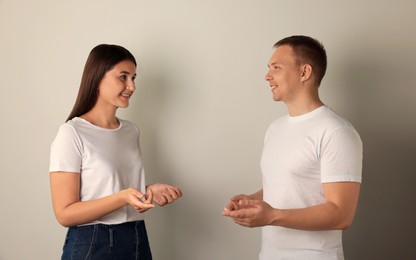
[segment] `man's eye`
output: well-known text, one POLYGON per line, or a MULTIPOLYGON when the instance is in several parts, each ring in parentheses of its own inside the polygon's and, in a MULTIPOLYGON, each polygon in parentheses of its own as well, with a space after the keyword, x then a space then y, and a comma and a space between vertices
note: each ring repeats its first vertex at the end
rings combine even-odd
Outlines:
POLYGON ((137 78, 136 77, 137 76, 132 77, 132 81, 133 81, 137 78))

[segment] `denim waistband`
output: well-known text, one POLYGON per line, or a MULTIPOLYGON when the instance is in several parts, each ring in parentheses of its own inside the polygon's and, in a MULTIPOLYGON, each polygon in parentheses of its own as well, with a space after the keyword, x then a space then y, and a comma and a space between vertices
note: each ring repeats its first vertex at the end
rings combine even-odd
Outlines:
POLYGON ((105 227, 111 228, 109 227, 117 227, 130 226, 134 226, 137 224, 145 223, 144 222, 144 220, 139 220, 135 221, 127 222, 115 224, 106 224, 102 223, 90 224, 76 226, 72 226, 68 228, 75 228, 90 227, 97 226, 106 228, 105 227))
POLYGON ((100 259, 152 259, 144 221, 142 219, 137 221, 115 224, 95 224, 69 227, 67 235, 62 259, 89 259, 88 257, 100 259))

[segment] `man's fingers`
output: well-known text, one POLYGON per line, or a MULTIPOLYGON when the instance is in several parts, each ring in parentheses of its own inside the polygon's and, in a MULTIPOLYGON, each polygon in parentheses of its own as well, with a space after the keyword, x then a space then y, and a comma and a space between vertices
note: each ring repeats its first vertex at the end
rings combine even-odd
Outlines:
POLYGON ((227 210, 232 211, 237 210, 241 208, 238 202, 239 201, 232 201, 232 200, 225 206, 225 210, 226 208, 227 210))
POLYGON ((231 211, 227 209, 226 208, 223 212, 223 215, 231 218, 234 220, 240 220, 248 218, 250 218, 252 214, 251 215, 250 211, 243 209, 235 210, 231 211))
POLYGON ((234 210, 235 209, 233 203, 231 203, 231 202, 227 204, 224 209, 226 209, 230 211, 234 210))
POLYGON ((244 199, 247 199, 247 195, 243 194, 239 194, 234 196, 229 200, 237 202, 244 199))
POLYGON ((231 211, 240 209, 240 207, 238 203, 234 201, 230 201, 226 206, 227 209, 231 211))
POLYGON ((258 200, 251 200, 243 199, 238 201, 238 205, 243 208, 252 207, 258 206, 259 202, 258 200))
POLYGON ((247 227, 253 227, 253 224, 252 226, 251 222, 240 220, 234 220, 235 223, 242 226, 247 227))

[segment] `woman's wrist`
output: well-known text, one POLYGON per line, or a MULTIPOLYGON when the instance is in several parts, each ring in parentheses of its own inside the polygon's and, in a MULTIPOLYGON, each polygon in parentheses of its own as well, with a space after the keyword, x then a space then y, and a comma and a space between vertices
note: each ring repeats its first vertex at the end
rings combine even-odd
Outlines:
POLYGON ((130 188, 122 190, 116 194, 118 198, 124 205, 124 206, 129 204, 129 194, 131 193, 130 190, 132 188, 130 188))

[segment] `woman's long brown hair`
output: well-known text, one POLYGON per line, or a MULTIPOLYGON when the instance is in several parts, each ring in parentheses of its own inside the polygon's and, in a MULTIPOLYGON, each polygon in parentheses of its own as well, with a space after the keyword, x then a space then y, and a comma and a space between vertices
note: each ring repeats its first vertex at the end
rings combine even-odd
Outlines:
POLYGON ((73 108, 66 121, 68 121, 84 114, 91 110, 94 106, 98 97, 98 88, 100 83, 106 72, 110 70, 118 63, 125 60, 132 61, 137 66, 135 58, 128 50, 121 46, 105 44, 100 44, 92 49, 89 55, 85 65, 76 101, 73 108))

